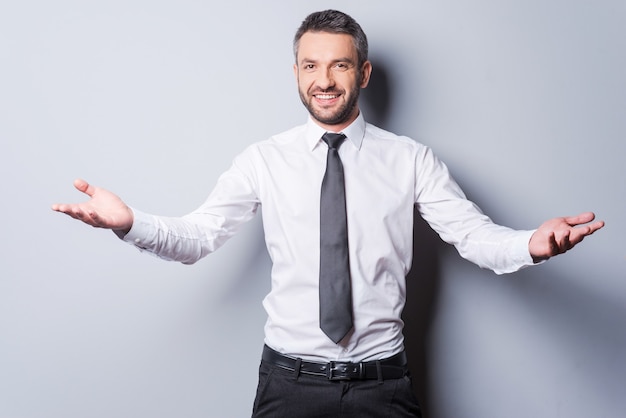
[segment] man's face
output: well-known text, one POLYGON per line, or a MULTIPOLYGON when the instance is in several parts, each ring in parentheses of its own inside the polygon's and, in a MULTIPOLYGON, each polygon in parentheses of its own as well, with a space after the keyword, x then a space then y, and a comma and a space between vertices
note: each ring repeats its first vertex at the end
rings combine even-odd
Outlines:
POLYGON ((359 113, 358 104, 359 89, 366 87, 371 73, 371 65, 368 61, 359 68, 357 52, 351 36, 346 34, 338 34, 322 32, 307 32, 300 39, 294 70, 298 83, 299 94, 303 103, 313 118, 327 130, 339 132, 355 120, 359 113))

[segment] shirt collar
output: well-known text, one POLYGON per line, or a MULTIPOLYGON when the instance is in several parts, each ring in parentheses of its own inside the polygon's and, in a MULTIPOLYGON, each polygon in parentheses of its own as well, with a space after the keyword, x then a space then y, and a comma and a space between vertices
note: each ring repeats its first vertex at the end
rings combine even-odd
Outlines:
MULTIPOLYGON (((341 131, 354 146, 357 150, 360 149, 365 133, 365 121, 361 111, 357 118, 347 127, 341 131)), ((313 150, 322 140, 321 139, 322 135, 327 132, 327 131, 316 123, 310 115, 306 124, 305 135, 305 139, 307 142, 309 149, 313 150)))

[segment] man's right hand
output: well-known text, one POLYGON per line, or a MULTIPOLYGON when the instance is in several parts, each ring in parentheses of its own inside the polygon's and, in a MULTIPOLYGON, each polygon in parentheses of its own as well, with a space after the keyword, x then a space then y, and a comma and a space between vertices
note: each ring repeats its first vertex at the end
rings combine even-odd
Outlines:
POLYGON ((94 227, 110 229, 125 234, 130 230, 134 220, 133 212, 118 196, 105 189, 93 186, 81 179, 78 179, 73 182, 76 189, 88 195, 91 198, 86 202, 74 204, 52 204, 52 210, 64 213, 89 225, 94 227))

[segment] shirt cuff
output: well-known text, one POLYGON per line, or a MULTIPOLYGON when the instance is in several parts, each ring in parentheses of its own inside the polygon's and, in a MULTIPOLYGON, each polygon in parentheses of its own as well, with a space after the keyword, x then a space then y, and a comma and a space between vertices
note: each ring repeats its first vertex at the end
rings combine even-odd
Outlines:
POLYGON ((511 255, 516 264, 522 268, 533 265, 535 264, 529 251, 529 243, 530 239, 536 230, 531 230, 527 231, 519 231, 519 236, 512 244, 511 249, 511 255))
POLYGON ((119 231, 114 231, 115 234, 122 240, 143 250, 149 247, 150 242, 154 242, 152 238, 156 236, 156 229, 153 216, 140 211, 131 207, 131 211, 133 212, 134 219, 130 230, 125 234, 119 231))

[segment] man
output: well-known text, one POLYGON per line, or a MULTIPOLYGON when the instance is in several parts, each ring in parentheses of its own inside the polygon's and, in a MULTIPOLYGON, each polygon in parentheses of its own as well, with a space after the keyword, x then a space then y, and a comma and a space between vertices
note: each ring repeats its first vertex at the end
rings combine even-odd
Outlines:
POLYGON ((90 196, 90 201, 77 204, 55 204, 52 208, 96 227, 110 228, 125 241, 168 260, 193 263, 218 248, 262 207, 266 243, 272 262, 272 288, 263 303, 268 315, 257 395, 252 417, 420 417, 419 405, 412 392, 403 347, 401 314, 405 296, 405 276, 411 265, 414 207, 445 241, 455 246, 463 257, 499 273, 512 272, 564 252, 605 225, 591 213, 552 219, 533 231, 516 231, 495 224, 465 197, 443 163, 426 146, 366 124, 358 106, 359 89, 367 87, 372 70, 365 35, 354 19, 338 11, 328 10, 308 15, 294 38, 295 73, 302 102, 310 114, 307 123, 247 148, 221 177, 206 202, 198 210, 179 218, 163 218, 131 209, 112 193, 77 179, 74 187, 90 196), (347 290, 348 300, 326 302, 347 290), (332 270, 332 291, 326 288, 327 270, 332 270), (334 174, 341 178, 336 184, 325 177, 334 174))

